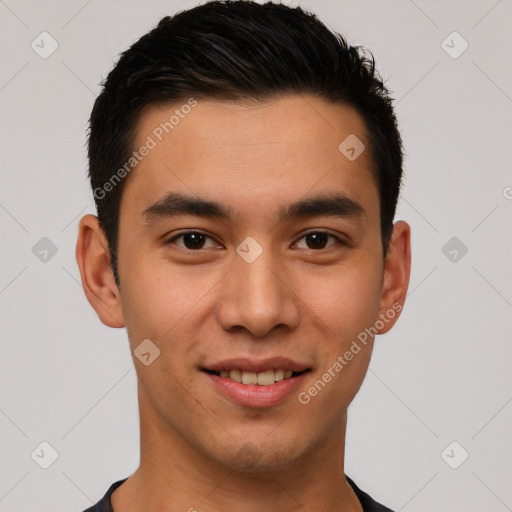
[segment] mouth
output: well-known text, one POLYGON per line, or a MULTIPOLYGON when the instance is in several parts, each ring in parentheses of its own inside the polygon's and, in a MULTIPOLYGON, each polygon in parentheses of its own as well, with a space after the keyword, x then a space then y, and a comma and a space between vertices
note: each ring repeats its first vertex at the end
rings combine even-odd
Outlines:
POLYGON ((239 406, 253 408, 262 408, 273 407, 283 403, 293 396, 299 388, 303 387, 307 381, 307 377, 314 369, 287 357, 277 356, 259 360, 243 357, 229 359, 205 365, 199 368, 215 391, 231 402, 239 406))
POLYGON ((295 371, 288 369, 281 368, 277 369, 269 369, 258 372, 246 371, 239 369, 214 370, 204 368, 203 371, 209 374, 217 376, 224 379, 228 379, 237 383, 245 385, 270 386, 279 382, 292 379, 311 371, 309 368, 299 371, 295 371))

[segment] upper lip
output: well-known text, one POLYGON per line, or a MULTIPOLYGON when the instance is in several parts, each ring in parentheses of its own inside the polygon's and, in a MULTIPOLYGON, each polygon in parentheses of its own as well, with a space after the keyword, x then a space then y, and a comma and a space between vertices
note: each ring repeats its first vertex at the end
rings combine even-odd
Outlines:
POLYGON ((222 371, 226 371, 234 369, 247 372, 259 373, 271 369, 276 370, 280 369, 289 370, 296 372, 301 372, 310 368, 306 365, 284 357, 273 357, 260 360, 245 358, 237 358, 227 359, 210 365, 206 365, 202 368, 205 370, 213 370, 218 372, 222 371))

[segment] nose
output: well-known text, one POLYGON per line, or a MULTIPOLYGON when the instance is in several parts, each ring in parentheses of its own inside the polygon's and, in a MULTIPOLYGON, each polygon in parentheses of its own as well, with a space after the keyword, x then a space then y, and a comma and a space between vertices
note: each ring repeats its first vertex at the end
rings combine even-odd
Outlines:
POLYGON ((253 263, 248 263, 236 255, 231 271, 225 277, 226 281, 216 309, 220 324, 227 331, 246 329, 255 337, 263 337, 278 327, 293 329, 298 325, 300 317, 298 306, 300 302, 286 276, 286 272, 272 256, 270 251, 264 251, 253 263))

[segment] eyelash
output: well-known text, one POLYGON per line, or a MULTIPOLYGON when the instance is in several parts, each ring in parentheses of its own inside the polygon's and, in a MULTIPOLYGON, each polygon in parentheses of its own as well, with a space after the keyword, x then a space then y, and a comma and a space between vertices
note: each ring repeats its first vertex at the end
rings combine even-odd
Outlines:
MULTIPOLYGON (((214 240, 212 237, 200 231, 191 230, 180 233, 165 241, 165 245, 170 245, 178 239, 186 235, 191 234, 199 234, 204 236, 209 239, 214 240)), ((344 246, 348 245, 345 241, 329 232, 321 231, 310 231, 310 232, 303 234, 295 243, 309 235, 314 234, 322 234, 335 239, 338 244, 344 246)), ((198 252, 204 249, 203 248, 197 249, 189 249, 185 247, 180 247, 189 252, 198 252)), ((333 246, 325 248, 317 249, 312 249, 308 248, 307 250, 318 252, 332 248, 333 246)))

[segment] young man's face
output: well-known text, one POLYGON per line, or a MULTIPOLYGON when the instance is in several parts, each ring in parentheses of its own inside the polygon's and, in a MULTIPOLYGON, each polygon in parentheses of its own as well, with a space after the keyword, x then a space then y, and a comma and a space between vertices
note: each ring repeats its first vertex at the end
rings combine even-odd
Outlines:
MULTIPOLYGON (((354 159, 361 145, 342 153, 337 146, 352 134, 369 147, 362 118, 351 108, 310 97, 289 96, 247 107, 228 102, 202 100, 159 141, 153 130, 169 119, 180 105, 150 107, 139 121, 134 149, 145 145, 150 135, 156 144, 135 168, 123 192, 120 211, 118 258, 120 289, 116 287, 101 252, 107 244, 89 215, 91 230, 89 264, 96 283, 84 287, 102 322, 115 327, 126 325, 132 353, 148 338, 161 354, 147 366, 134 356, 139 385, 142 436, 151 437, 161 451, 171 444, 169 455, 177 452, 232 468, 279 468, 341 446, 346 411, 367 373, 373 343, 372 336, 359 336, 379 320, 379 314, 389 316, 380 332, 389 330, 399 315, 392 303, 403 304, 409 276, 409 235, 407 223, 397 223, 386 263, 382 253, 378 193, 367 150, 354 159), (292 368, 303 373, 271 385, 254 387, 212 374, 206 370, 276 370, 292 368), (171 193, 218 204, 225 217, 162 208, 147 210, 171 193), (313 207, 288 210, 295 202, 331 198, 331 210, 313 207), (353 358, 343 357, 352 348, 353 358)), ((283 374, 278 371, 260 376, 263 381, 283 374)))

